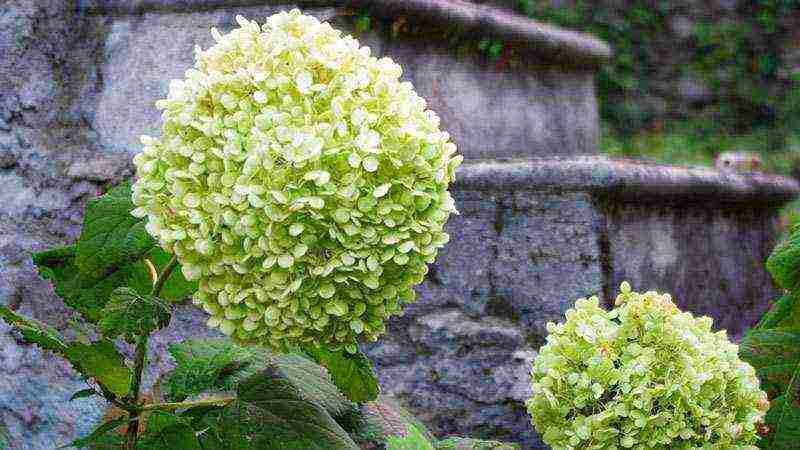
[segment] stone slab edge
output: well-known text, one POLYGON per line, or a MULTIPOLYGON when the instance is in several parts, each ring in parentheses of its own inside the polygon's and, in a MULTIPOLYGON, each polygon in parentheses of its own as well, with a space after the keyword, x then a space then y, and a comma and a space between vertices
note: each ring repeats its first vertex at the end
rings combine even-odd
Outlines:
POLYGON ((405 16, 430 25, 440 27, 444 24, 458 27, 465 32, 496 37, 515 44, 522 50, 535 55, 545 62, 556 63, 563 66, 595 69, 611 58, 613 52, 607 43, 590 35, 568 30, 533 20, 524 16, 497 7, 461 0, 239 0, 79 0, 78 10, 94 14, 112 15, 139 14, 148 11, 182 12, 231 7, 277 5, 286 5, 304 7, 317 7, 332 6, 365 9, 382 18, 389 19, 399 16, 405 16))
POLYGON ((510 190, 581 191, 633 199, 674 198, 694 200, 713 200, 733 203, 756 202, 773 205, 786 203, 800 195, 800 185, 797 180, 776 175, 754 172, 749 173, 725 172, 705 167, 688 167, 654 164, 638 161, 612 159, 601 156, 593 156, 565 159, 540 159, 495 161, 491 160, 467 162, 458 169, 455 186, 459 188, 487 191, 510 190))

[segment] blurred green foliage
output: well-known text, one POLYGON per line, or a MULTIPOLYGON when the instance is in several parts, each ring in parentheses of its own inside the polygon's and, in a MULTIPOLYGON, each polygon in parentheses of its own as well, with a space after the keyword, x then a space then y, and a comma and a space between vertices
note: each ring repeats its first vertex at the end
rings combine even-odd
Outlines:
MULTIPOLYGON (((736 11, 736 21, 724 15, 706 17, 693 22, 688 44, 691 49, 688 62, 664 57, 663 52, 670 44, 685 45, 680 42, 670 42, 670 21, 681 3, 665 0, 629 0, 622 2, 577 0, 570 2, 557 2, 530 0, 517 0, 520 11, 534 18, 596 35, 610 43, 615 53, 613 60, 602 69, 598 77, 601 117, 609 124, 609 131, 624 140, 646 130, 660 127, 659 118, 639 100, 653 94, 658 72, 664 73, 662 65, 673 63, 676 75, 690 71, 700 77, 714 94, 713 105, 697 114, 702 122, 713 122, 717 134, 745 134, 761 129, 770 129, 769 142, 761 144, 774 150, 783 147, 790 130, 797 125, 797 116, 800 111, 800 95, 796 86, 800 79, 792 79, 781 54, 781 45, 790 30, 783 18, 800 13, 800 0, 760 0, 740 1, 736 11)), ((691 125, 696 117, 681 117, 691 125)))

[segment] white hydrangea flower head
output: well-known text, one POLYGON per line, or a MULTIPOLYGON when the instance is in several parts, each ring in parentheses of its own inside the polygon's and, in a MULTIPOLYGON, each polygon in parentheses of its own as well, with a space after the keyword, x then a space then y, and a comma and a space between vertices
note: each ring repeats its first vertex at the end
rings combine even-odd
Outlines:
POLYGON ((241 342, 277 346, 312 342, 355 351, 357 340, 374 340, 385 331, 385 318, 401 312, 402 305, 415 299, 414 286, 421 283, 438 251, 450 238, 442 229, 450 214, 456 212, 448 187, 461 160, 448 133, 440 130, 438 117, 415 92, 411 83, 400 81, 401 67, 390 59, 370 56, 370 49, 315 18, 294 10, 271 15, 263 26, 237 16, 239 27, 224 35, 212 29, 216 44, 206 50, 196 49, 196 66, 185 73, 185 79, 171 81, 168 97, 155 103, 164 112, 161 138, 142 136, 143 151, 134 158, 138 178, 133 186, 134 214, 147 219, 146 229, 169 252, 176 254, 186 278, 200 282, 193 300, 210 314, 208 324, 241 342))
POLYGON ((738 346, 730 342, 725 331, 712 332, 712 319, 680 311, 669 294, 632 292, 629 284, 624 282, 615 303, 616 307, 610 311, 601 308, 597 297, 577 300, 573 309, 567 310, 565 323, 547 323, 547 341, 532 364, 532 396, 526 404, 534 425, 546 444, 555 450, 578 449, 756 449, 757 429, 769 406, 766 394, 761 390, 754 368, 738 358, 738 346))

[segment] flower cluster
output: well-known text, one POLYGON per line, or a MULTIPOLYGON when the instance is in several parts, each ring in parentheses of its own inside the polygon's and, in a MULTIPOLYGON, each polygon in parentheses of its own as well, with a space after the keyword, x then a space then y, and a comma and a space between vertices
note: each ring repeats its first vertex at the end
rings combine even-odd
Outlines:
POLYGON ((163 120, 161 138, 142 136, 143 151, 134 158, 138 177, 133 189, 134 215, 147 218, 146 230, 179 259, 184 276, 201 284, 193 299, 211 315, 208 324, 240 341, 270 345, 313 343, 355 351, 358 339, 374 340, 385 331, 384 320, 415 299, 414 286, 421 283, 438 250, 450 239, 442 229, 449 215, 457 210, 447 189, 461 160, 448 133, 439 130, 439 118, 415 92, 410 83, 400 81, 401 67, 390 59, 371 56, 369 48, 314 18, 294 10, 271 15, 263 26, 237 16, 239 27, 224 35, 212 28, 215 45, 206 50, 196 49, 195 67, 170 84, 168 98, 157 101, 163 120))
POLYGON ((720 449, 751 448, 757 437, 756 425, 762 420, 768 406, 767 396, 761 390, 753 368, 739 359, 737 346, 729 341, 724 331, 712 332, 712 320, 706 316, 698 318, 677 308, 668 294, 631 292, 629 284, 623 283, 614 309, 607 311, 599 307, 597 298, 581 299, 566 314, 566 322, 547 325, 549 335, 533 365, 531 373, 533 393, 527 404, 534 425, 548 445, 555 449, 688 449, 711 448, 720 449))

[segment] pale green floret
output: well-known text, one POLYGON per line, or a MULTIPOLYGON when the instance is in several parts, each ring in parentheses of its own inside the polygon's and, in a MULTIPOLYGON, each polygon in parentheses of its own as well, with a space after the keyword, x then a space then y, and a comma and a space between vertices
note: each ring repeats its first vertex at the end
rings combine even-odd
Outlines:
POLYGON ((668 294, 632 292, 629 284, 625 281, 611 311, 602 310, 596 297, 577 300, 574 308, 566 311, 566 323, 547 323, 548 337, 532 366, 532 396, 526 404, 534 425, 546 444, 555 449, 753 449, 757 438, 756 426, 763 418, 769 404, 752 367, 739 359, 737 345, 732 344, 724 331, 712 332, 712 319, 705 317, 698 318, 677 308, 668 294))
POLYGON ((447 189, 461 160, 448 134, 439 130, 439 120, 408 82, 400 82, 401 67, 388 58, 374 58, 367 47, 314 18, 295 10, 272 15, 263 26, 237 16, 239 27, 224 35, 212 29, 216 44, 206 50, 196 49, 196 66, 185 73, 185 79, 171 81, 168 97, 157 102, 164 118, 161 138, 142 137, 143 151, 134 158, 138 178, 133 188, 134 214, 147 218, 146 230, 179 259, 186 278, 200 281, 194 300, 211 315, 208 324, 243 342, 280 346, 284 344, 317 343, 353 351, 357 340, 374 340, 385 331, 385 320, 415 298, 413 287, 422 281, 438 250, 449 240, 442 227, 456 207, 447 189))

